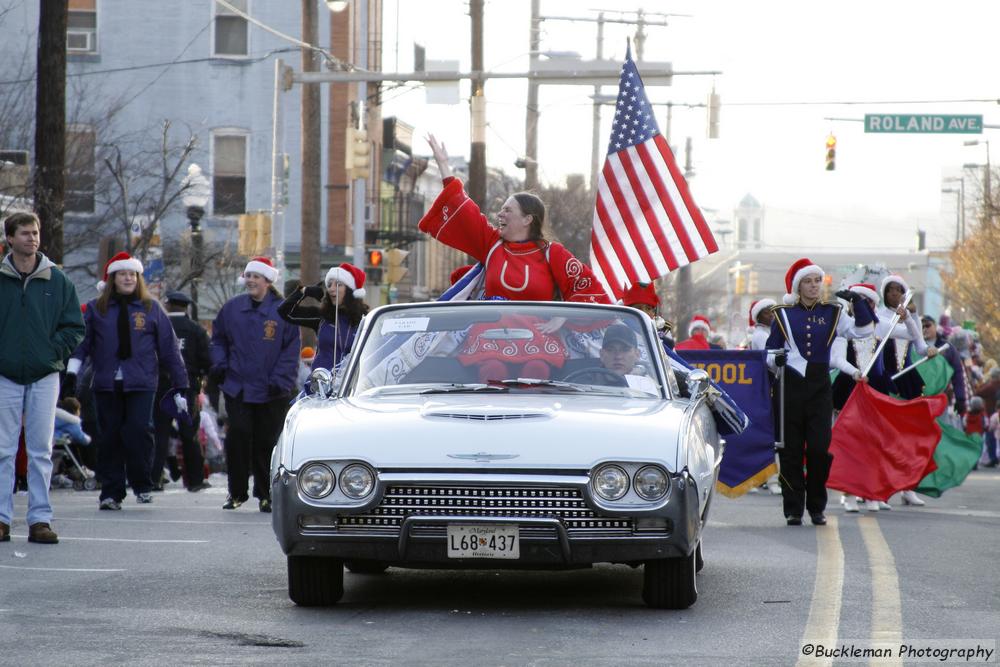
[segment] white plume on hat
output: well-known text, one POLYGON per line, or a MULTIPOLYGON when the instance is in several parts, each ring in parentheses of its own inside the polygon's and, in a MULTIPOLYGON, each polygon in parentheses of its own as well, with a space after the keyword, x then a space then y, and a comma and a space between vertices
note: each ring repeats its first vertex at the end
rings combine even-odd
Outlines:
POLYGON ((888 286, 893 283, 898 284, 903 288, 904 293, 909 291, 909 286, 905 279, 901 275, 893 274, 885 277, 882 282, 880 288, 880 295, 884 301, 885 292, 888 286))

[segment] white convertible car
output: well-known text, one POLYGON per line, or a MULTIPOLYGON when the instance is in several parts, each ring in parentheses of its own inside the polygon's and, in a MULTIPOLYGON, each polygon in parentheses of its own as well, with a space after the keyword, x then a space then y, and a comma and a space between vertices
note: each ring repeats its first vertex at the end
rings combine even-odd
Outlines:
POLYGON ((481 301, 392 305, 374 309, 366 318, 340 382, 323 369, 313 372, 312 395, 300 399, 290 410, 272 460, 273 528, 287 559, 289 597, 298 605, 330 605, 342 598, 345 565, 350 572, 379 573, 387 568, 572 569, 608 562, 644 567, 643 600, 652 607, 682 609, 697 599, 696 573, 702 566, 701 539, 724 447, 711 412, 718 396, 702 370, 675 374, 648 317, 626 307, 562 303, 481 301))

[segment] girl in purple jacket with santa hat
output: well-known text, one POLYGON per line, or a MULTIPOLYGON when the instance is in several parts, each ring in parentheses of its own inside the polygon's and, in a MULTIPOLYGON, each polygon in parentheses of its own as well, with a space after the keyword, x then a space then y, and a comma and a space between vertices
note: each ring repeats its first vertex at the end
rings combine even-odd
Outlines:
POLYGON ((288 323, 309 328, 317 332, 317 350, 311 369, 324 368, 332 371, 337 368, 351 349, 362 318, 368 311, 368 307, 363 300, 365 276, 364 271, 346 262, 329 270, 322 283, 307 287, 299 286, 279 307, 278 312, 288 323), (301 301, 308 296, 320 302, 319 307, 302 305, 301 301))
MULTIPOLYGON (((143 281, 141 261, 121 251, 106 263, 103 280, 97 284, 101 295, 88 303, 84 315, 86 335, 67 364, 67 385, 70 392, 83 362, 90 358, 94 370, 93 387, 101 436, 98 442, 97 476, 101 484, 100 509, 119 510, 126 495, 126 483, 130 483, 139 503, 152 502, 150 471, 154 444, 151 430, 152 408, 161 368, 170 375, 173 389, 188 389, 188 377, 174 331, 164 310, 149 294, 143 281)), ((175 406, 180 413, 188 409, 182 393, 176 393, 175 406)))

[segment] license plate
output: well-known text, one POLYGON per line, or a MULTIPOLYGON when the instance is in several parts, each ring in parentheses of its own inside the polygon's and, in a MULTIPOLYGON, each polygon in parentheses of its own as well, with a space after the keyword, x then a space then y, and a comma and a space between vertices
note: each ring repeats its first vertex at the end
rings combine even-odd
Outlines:
POLYGON ((517 525, 447 525, 447 552, 449 558, 519 559, 519 531, 517 525))

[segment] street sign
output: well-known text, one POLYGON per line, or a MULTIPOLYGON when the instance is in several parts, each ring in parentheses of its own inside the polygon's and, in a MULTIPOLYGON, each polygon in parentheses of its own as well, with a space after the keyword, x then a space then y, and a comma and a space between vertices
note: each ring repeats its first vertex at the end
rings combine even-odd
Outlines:
POLYGON ((983 127, 982 115, 950 115, 928 114, 865 114, 865 133, 940 133, 981 134, 983 127))

